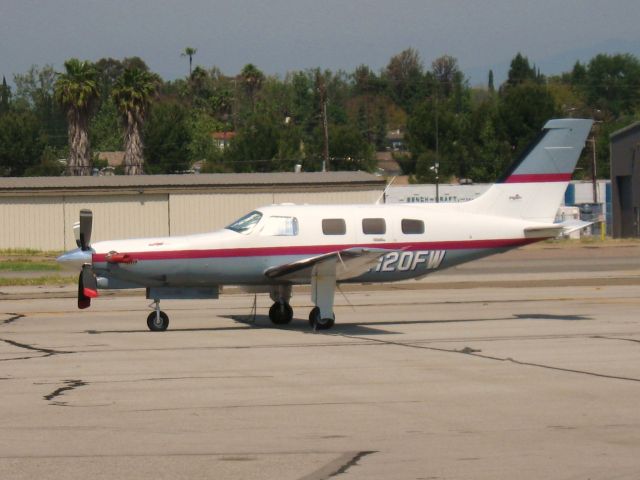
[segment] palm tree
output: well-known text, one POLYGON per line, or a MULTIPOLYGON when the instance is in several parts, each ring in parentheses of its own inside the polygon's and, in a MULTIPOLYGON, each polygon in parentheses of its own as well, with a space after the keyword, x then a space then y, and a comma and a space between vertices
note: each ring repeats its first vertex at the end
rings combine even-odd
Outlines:
POLYGON ((124 166, 126 175, 143 174, 143 152, 142 129, 152 96, 155 92, 157 83, 155 75, 137 68, 126 69, 117 80, 112 91, 112 98, 120 114, 124 130, 124 141, 125 145, 124 166))
POLYGON ((95 67, 90 61, 83 61, 73 58, 66 61, 64 65, 66 71, 58 76, 54 88, 54 97, 66 112, 68 127, 69 157, 67 167, 67 175, 91 175, 91 153, 88 133, 89 119, 94 110, 99 95, 97 79, 98 75, 95 67))
POLYGON ((257 93, 262 87, 265 78, 263 73, 254 65, 250 63, 244 66, 240 74, 243 87, 251 102, 252 110, 255 110, 255 98, 257 93))
POLYGON ((192 59, 195 54, 196 54, 197 50, 197 48, 190 47, 186 47, 182 53, 181 54, 182 57, 186 57, 185 56, 189 58, 189 77, 191 77, 192 71, 192 59))

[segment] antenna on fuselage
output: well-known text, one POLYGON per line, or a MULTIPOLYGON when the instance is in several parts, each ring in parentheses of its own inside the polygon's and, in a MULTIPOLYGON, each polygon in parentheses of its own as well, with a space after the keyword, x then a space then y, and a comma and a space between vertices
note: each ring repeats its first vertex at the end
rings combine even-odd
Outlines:
POLYGON ((387 195, 388 190, 397 177, 398 176, 394 176, 389 182, 382 193, 376 201, 375 204, 385 203, 387 202, 380 202, 385 199, 386 193, 387 195))

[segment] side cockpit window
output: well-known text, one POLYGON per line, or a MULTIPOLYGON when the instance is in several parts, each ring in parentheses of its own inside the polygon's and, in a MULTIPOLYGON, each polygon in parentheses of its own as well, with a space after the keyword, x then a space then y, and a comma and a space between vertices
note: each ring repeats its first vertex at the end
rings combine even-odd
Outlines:
POLYGON ((224 228, 240 233, 245 234, 249 234, 255 227, 260 221, 263 215, 257 211, 252 211, 234 222, 226 227, 224 228))
POLYGON ((299 228, 298 225, 298 221, 296 217, 282 216, 269 216, 266 220, 262 229, 259 235, 266 236, 293 236, 298 235, 299 228))

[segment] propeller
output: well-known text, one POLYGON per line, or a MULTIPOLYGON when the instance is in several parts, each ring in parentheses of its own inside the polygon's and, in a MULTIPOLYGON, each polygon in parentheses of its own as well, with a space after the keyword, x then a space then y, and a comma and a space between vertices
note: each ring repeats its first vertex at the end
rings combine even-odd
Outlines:
POLYGON ((91 303, 91 298, 96 298, 98 295, 97 279, 93 271, 92 265, 88 264, 84 264, 80 273, 78 283, 78 308, 83 309, 88 308, 91 303))
MULTIPOLYGON (((78 282, 78 308, 82 309, 89 308, 92 299, 98 296, 97 280, 91 263, 84 263, 80 272, 78 282)), ((87 209, 80 210, 80 219, 78 224, 74 225, 74 230, 76 230, 77 244, 83 252, 91 252, 90 244, 92 227, 92 211, 87 209)))
POLYGON ((79 234, 76 241, 78 246, 81 250, 86 251, 90 250, 90 245, 92 226, 92 211, 87 209, 82 209, 80 212, 80 220, 78 225, 79 227, 79 234))

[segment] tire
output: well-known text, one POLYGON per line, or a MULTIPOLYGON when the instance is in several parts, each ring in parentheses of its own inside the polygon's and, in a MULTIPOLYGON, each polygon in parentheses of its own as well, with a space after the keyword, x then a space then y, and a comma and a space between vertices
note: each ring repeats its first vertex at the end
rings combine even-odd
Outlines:
POLYGON ((316 305, 311 311, 309 315, 309 322, 312 327, 317 330, 326 330, 332 328, 335 323, 335 316, 332 318, 320 318, 320 309, 316 305))
POLYGON ((269 310, 269 317, 273 324, 282 325, 290 323, 293 317, 293 310, 289 303, 283 302, 275 302, 269 310))
POLYGON ((168 328, 169 322, 169 318, 165 312, 161 311, 159 313, 159 319, 157 319, 155 310, 148 315, 147 320, 147 325, 150 331, 164 331, 168 328))

